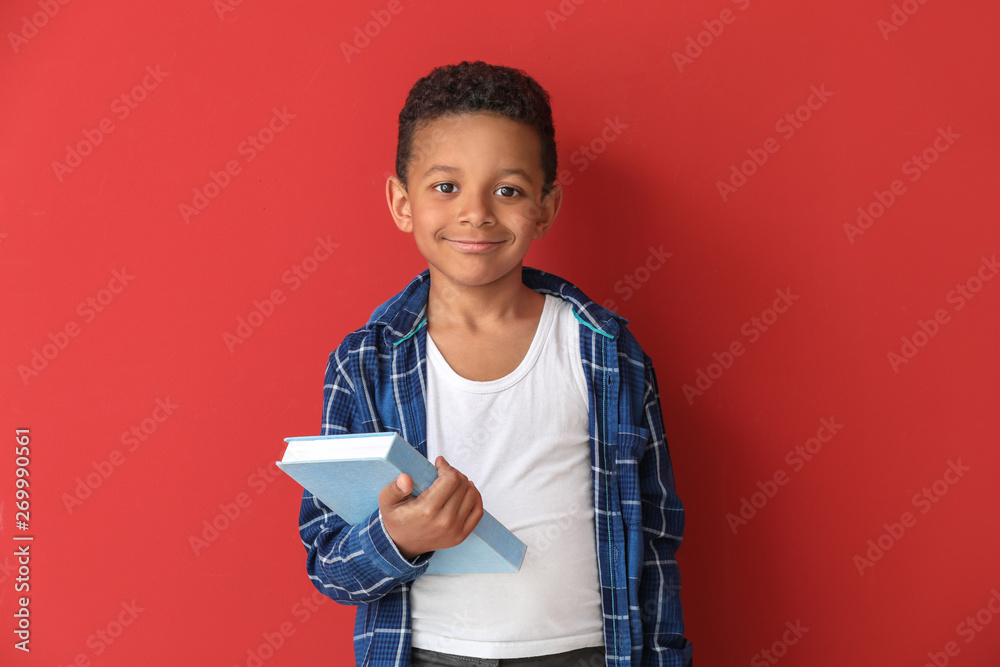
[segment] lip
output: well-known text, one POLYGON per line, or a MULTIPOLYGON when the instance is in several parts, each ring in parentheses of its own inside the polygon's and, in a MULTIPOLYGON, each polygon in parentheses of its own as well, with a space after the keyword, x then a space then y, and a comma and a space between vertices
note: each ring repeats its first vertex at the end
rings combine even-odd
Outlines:
POLYGON ((446 239, 451 245, 461 251, 476 253, 488 252, 501 244, 501 242, 475 241, 470 240, 446 239))

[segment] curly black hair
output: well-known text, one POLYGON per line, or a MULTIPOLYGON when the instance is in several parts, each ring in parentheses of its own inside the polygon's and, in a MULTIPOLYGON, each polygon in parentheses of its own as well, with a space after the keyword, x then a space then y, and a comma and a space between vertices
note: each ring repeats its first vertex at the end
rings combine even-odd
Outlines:
POLYGON ((458 64, 438 67, 414 84, 400 113, 396 160, 396 175, 406 187, 408 165, 412 158, 414 133, 429 122, 444 115, 480 112, 494 112, 528 125, 536 130, 541 144, 541 163, 544 175, 543 195, 547 195, 555 182, 557 170, 557 158, 554 128, 548 93, 533 79, 522 71, 504 66, 491 65, 481 61, 464 61, 458 64))

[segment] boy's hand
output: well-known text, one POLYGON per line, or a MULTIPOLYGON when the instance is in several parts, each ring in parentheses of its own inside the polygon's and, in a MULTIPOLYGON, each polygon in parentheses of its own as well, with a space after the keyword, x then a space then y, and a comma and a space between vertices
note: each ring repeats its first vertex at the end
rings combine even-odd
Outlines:
POLYGON ((402 473, 391 483, 382 489, 379 496, 379 507, 386 530, 402 555, 409 561, 421 554, 458 545, 471 533, 483 515, 483 505, 480 493, 466 476, 448 464, 444 457, 438 456, 435 463, 439 476, 428 489, 416 497, 409 496, 413 488, 412 478, 402 473))

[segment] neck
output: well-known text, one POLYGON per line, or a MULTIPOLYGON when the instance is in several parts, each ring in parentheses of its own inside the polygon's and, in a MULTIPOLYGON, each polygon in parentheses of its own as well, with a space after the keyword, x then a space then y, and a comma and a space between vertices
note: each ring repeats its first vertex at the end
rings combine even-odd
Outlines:
POLYGON ((430 274, 431 278, 427 309, 428 328, 458 328, 474 332, 485 325, 489 326, 513 319, 519 319, 536 315, 545 299, 542 295, 522 283, 520 266, 495 282, 484 285, 469 286, 455 283, 431 267, 430 274))

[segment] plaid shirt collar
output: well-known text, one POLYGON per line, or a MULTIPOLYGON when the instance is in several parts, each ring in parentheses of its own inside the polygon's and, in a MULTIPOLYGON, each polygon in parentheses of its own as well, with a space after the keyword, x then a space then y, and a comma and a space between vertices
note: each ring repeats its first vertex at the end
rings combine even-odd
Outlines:
MULTIPOLYGON (((390 348, 401 343, 416 333, 426 322, 426 306, 430 288, 429 270, 425 270, 408 284, 404 290, 375 309, 366 325, 368 329, 382 327, 382 342, 390 348)), ((572 303, 574 315, 583 324, 600 335, 613 339, 617 337, 621 325, 628 325, 628 320, 595 302, 573 284, 557 276, 529 267, 522 267, 522 281, 529 287, 541 293, 560 297, 572 303)))

